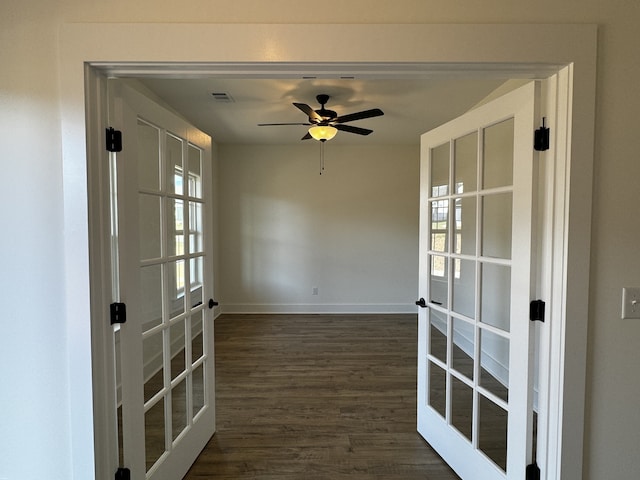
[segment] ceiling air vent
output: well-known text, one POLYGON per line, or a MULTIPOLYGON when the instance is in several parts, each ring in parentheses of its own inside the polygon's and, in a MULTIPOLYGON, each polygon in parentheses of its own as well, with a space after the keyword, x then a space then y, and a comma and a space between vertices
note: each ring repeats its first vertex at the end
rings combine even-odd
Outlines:
POLYGON ((223 93, 214 92, 211 94, 216 102, 221 103, 234 103, 234 99, 227 93, 221 92, 223 93))

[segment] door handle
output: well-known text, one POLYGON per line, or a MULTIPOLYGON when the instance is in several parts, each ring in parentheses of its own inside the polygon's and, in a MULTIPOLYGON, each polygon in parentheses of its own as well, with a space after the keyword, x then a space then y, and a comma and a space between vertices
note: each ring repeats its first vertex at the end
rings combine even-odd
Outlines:
POLYGON ((209 299, 208 304, 209 309, 213 308, 214 306, 218 306, 219 304, 218 302, 213 300, 214 299, 209 299))
POLYGON ((425 299, 421 297, 418 301, 415 302, 416 305, 422 308, 426 308, 427 307, 425 299))

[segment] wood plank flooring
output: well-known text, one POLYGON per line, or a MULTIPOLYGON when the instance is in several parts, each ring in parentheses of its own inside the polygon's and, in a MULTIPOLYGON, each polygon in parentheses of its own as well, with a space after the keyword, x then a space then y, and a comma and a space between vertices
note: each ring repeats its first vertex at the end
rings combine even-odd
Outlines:
POLYGON ((417 315, 233 315, 216 318, 216 389, 217 431, 183 480, 224 479, 299 480, 304 479, 361 479, 444 480, 459 479, 455 474, 416 432, 416 367, 417 315))

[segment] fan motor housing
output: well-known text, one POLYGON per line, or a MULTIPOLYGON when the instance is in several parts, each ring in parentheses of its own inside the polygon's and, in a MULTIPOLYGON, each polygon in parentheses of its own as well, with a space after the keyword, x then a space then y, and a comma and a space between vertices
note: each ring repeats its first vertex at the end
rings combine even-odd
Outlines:
POLYGON ((337 117, 337 113, 334 111, 322 108, 314 111, 325 121, 329 121, 337 117))
POLYGON ((317 94, 316 99, 321 106, 321 108, 314 111, 325 121, 329 121, 337 117, 337 113, 331 110, 325 109, 324 106, 330 98, 330 96, 326 94, 317 94))

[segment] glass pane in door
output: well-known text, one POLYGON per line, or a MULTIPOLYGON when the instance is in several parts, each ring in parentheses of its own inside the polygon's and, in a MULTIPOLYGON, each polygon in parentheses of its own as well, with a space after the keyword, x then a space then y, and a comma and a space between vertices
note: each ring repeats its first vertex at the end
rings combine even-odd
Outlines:
POLYGON ((429 311, 429 353, 436 358, 445 364, 447 361, 447 316, 435 310, 431 309, 429 311))
POLYGON ((474 379, 475 338, 475 329, 474 325, 462 319, 454 318, 452 332, 453 332, 452 345, 452 367, 458 372, 470 380, 474 379))
POLYGON ((483 165, 483 188, 488 189, 492 188, 512 185, 513 181, 514 119, 509 119, 486 128, 483 131, 484 138, 483 165))
POLYGON ((189 145, 188 152, 188 162, 189 166, 188 175, 188 195, 197 198, 202 198, 202 151, 198 148, 192 145, 189 145))
POLYGON ((193 363, 200 359, 204 355, 203 340, 204 331, 203 318, 203 310, 195 311, 191 316, 191 336, 192 340, 191 349, 191 353, 192 363, 193 363))
POLYGON ((170 368, 171 372, 171 379, 173 380, 180 374, 185 371, 186 367, 185 354, 186 356, 185 339, 185 319, 181 319, 171 325, 170 332, 171 342, 170 346, 171 354, 170 368))
POLYGON ((156 127, 140 119, 139 118, 137 130, 138 152, 138 181, 140 190, 160 191, 160 173, 161 161, 160 134, 160 130, 156 127))
POLYGON ((171 392, 172 414, 172 440, 175 441, 178 436, 184 431, 188 424, 187 411, 187 380, 185 379, 173 388, 171 392))
POLYGON ((438 252, 448 252, 449 221, 449 200, 436 200, 431 202, 431 227, 430 250, 438 252))
POLYGON ((173 193, 179 195, 183 195, 183 141, 179 138, 168 133, 166 137, 167 141, 167 189, 169 193, 173 193))
POLYGON ((510 331, 511 288, 511 268, 506 265, 486 263, 481 263, 481 309, 480 320, 484 323, 501 329, 506 332, 510 331))
POLYGON ((454 141, 454 167, 455 177, 454 181, 455 193, 462 193, 473 192, 477 190, 477 183, 478 137, 477 130, 465 136, 458 138, 454 141))
POLYGON ((429 376, 429 380, 428 403, 441 417, 446 418, 446 371, 433 362, 429 361, 428 364, 429 376))
POLYGON ((144 194, 139 194, 139 245, 140 259, 144 260, 157 258, 161 256, 162 237, 161 230, 161 199, 158 195, 144 194))
POLYGON ((189 248, 191 253, 199 253, 203 251, 203 204, 200 202, 189 202, 189 248))
POLYGON ((191 287, 191 308, 194 308, 202 304, 202 281, 204 258, 202 257, 196 257, 191 259, 189 274, 191 278, 190 289, 191 287))
POLYGON ((164 356, 163 333, 164 332, 160 331, 151 335, 147 335, 143 340, 143 354, 144 376, 144 403, 150 400, 164 388, 164 356))
POLYGON ((473 388, 464 382, 452 375, 451 384, 452 397, 451 402, 451 424, 470 441, 472 440, 473 414, 473 388))
POLYGON ((449 152, 450 148, 449 143, 447 143, 431 149, 431 197, 437 197, 449 194, 449 174, 450 156, 449 152))
POLYGON ((161 265, 152 265, 140 267, 140 288, 141 318, 143 332, 162 324, 162 270, 161 265))
POLYGON ((452 309, 456 312, 472 319, 475 318, 476 264, 475 260, 459 259, 454 259, 454 276, 452 298, 452 309))
POLYGON ((148 472, 160 458, 166 450, 165 437, 165 403, 164 398, 162 398, 148 409, 145 414, 145 448, 146 468, 148 472))
POLYGON ((167 202, 166 217, 167 215, 166 226, 168 234, 167 243, 168 247, 167 256, 184 255, 185 251, 184 228, 184 201, 180 199, 168 198, 167 202))
POLYGON ((430 296, 429 301, 438 305, 448 306, 448 263, 449 259, 447 257, 438 255, 430 255, 430 282, 429 286, 430 292, 430 296))
POLYGON ((487 330, 483 328, 480 331, 480 343, 481 347, 480 362, 480 386, 481 386, 504 401, 508 401, 509 369, 509 339, 487 330))
POLYGON ((206 361, 193 370, 192 377, 192 381, 193 417, 195 418, 205 405, 205 369, 206 361))
POLYGON ((504 471, 506 471, 507 448, 507 434, 508 414, 506 410, 484 396, 479 394, 479 423, 478 448, 482 451, 497 465, 504 471))
POLYGON ((169 315, 171 319, 175 318, 181 315, 185 312, 185 261, 181 259, 181 260, 172 261, 165 263, 165 270, 167 273, 167 294, 169 306, 169 315))
POLYGON ((469 196, 455 199, 455 225, 456 231, 454 237, 454 253, 468 255, 476 255, 476 196, 469 196))
POLYGON ((511 243, 512 235, 512 195, 510 191, 506 193, 496 194, 485 196, 482 200, 482 252, 483 256, 505 259, 510 259, 512 247, 511 243))

